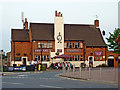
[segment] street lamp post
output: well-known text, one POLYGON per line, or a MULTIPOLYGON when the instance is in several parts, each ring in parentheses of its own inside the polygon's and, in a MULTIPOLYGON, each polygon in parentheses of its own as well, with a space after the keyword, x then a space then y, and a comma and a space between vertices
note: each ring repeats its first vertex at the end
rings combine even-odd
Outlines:
POLYGON ((42 44, 40 44, 41 48, 41 71, 42 69, 42 59, 43 61, 42 54, 42 44))
POLYGON ((4 54, 3 50, 0 51, 1 59, 1 72, 3 72, 3 68, 2 61, 2 55, 4 54))
POLYGON ((85 42, 83 42, 84 50, 84 68, 85 66, 85 53, 86 55, 85 48, 85 42))
POLYGON ((3 72, 2 63, 2 53, 1 56, 1 72, 3 72))

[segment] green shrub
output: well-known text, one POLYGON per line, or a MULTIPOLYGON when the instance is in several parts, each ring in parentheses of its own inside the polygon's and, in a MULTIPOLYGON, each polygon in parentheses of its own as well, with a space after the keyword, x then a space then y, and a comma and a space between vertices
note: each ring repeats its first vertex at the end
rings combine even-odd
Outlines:
POLYGON ((45 71, 46 69, 45 65, 42 65, 42 71, 45 71))
POLYGON ((3 72, 8 72, 8 68, 5 66, 3 66, 3 72))
POLYGON ((106 64, 102 64, 102 67, 107 67, 107 65, 106 64))
POLYGON ((106 64, 102 64, 102 65, 95 66, 98 67, 107 67, 107 65, 106 64))

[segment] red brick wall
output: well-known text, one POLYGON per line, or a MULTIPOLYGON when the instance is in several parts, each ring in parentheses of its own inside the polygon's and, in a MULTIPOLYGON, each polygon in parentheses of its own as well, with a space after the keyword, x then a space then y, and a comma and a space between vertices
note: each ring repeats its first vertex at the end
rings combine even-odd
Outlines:
POLYGON ((12 42, 11 45, 12 59, 13 62, 14 60, 14 58, 17 57, 21 57, 25 56, 24 53, 26 53, 26 57, 28 57, 28 60, 31 60, 30 49, 30 42, 12 42), (15 55, 18 53, 20 53, 20 55, 15 55))
MULTIPOLYGON (((14 59, 14 55, 16 57, 20 57, 24 56, 24 53, 28 54, 25 56, 27 56, 29 60, 34 60, 34 58, 35 56, 33 55, 41 55, 41 53, 35 52, 34 53, 34 49, 38 49, 38 42, 49 42, 47 41, 34 41, 36 42, 32 41, 32 56, 33 58, 31 58, 31 46, 30 42, 11 42, 11 46, 12 58, 12 62, 14 59), (15 54, 19 53, 21 54, 18 56, 15 54), (14 52, 15 50, 15 53, 14 52)), ((85 56, 85 60, 88 60, 88 56, 94 56, 94 51, 103 51, 103 53, 102 60, 100 60, 100 56, 98 56, 98 60, 97 61, 105 61, 105 57, 104 59, 103 56, 105 56, 105 48, 95 47, 93 48, 89 47, 85 47, 85 53, 86 51, 85 56), (93 54, 92 55, 90 54, 92 50, 93 54)), ((77 53, 71 53, 67 52, 66 53, 66 49, 77 49, 75 48, 67 48, 64 49, 65 51, 64 53, 68 55, 83 55, 83 61, 84 59, 84 45, 83 43, 83 48, 78 48, 82 50, 81 51, 80 53, 75 52, 77 53)), ((55 50, 55 42, 54 41, 48 41, 51 43, 52 42, 53 48, 52 49, 48 49, 51 50, 51 52, 54 52, 55 50)), ((45 52, 47 53, 43 52, 43 55, 49 55, 50 57, 50 52, 45 52)), ((79 41, 68 41, 72 43, 74 42, 75 43, 79 41)), ((65 41, 66 43, 68 42, 66 41, 65 41)), ((80 42, 82 42, 81 40, 80 42)))
MULTIPOLYGON (((64 54, 69 55, 74 55, 81 56, 82 54, 83 58, 84 61, 84 46, 83 44, 83 48, 64 48, 64 54), (78 49, 82 51, 80 52, 67 52, 65 51, 69 49, 70 50, 78 50, 78 49)), ((73 46, 73 43, 78 43, 78 41, 69 41, 69 43, 71 43, 73 46)), ((83 43, 81 40, 79 43, 83 43)), ((66 44, 68 41, 65 41, 66 44)), ((69 46, 70 46, 71 45, 69 45, 69 46)), ((78 58, 78 57, 77 56, 77 58, 78 58)))
POLYGON ((11 52, 7 52, 9 53, 6 53, 7 57, 7 66, 10 66, 10 60, 11 54, 10 56, 11 52))
POLYGON ((104 59, 103 56, 105 56, 105 48, 95 47, 91 48, 93 47, 89 47, 85 48, 85 53, 86 51, 85 56, 85 60, 88 60, 88 56, 94 56, 94 60, 97 61, 105 61, 105 57, 104 59), (102 60, 100 60, 100 56, 96 56, 98 57, 98 60, 95 60, 95 56, 96 57, 94 52, 96 51, 102 51, 103 52, 102 60), (93 54, 91 54, 91 52, 92 50, 93 54))
MULTIPOLYGON (((114 53, 112 52, 114 51, 107 51, 107 60, 108 62, 108 58, 111 54, 114 58, 114 67, 118 67, 118 59, 116 62, 115 58, 119 56, 118 54, 114 53)), ((108 64, 108 63, 107 62, 107 64, 108 64)))
MULTIPOLYGON (((41 53, 37 52, 34 52, 34 49, 39 49, 38 46, 38 42, 42 43, 46 42, 47 44, 48 41, 34 41, 32 43, 32 48, 33 54, 32 52, 33 60, 35 60, 34 56, 35 58, 35 55, 41 55, 41 53)), ((55 42, 53 41, 49 41, 50 44, 51 42, 52 44, 52 48, 45 48, 50 50, 49 51, 51 50, 51 52, 54 52, 55 50, 55 42)), ((42 56, 43 55, 49 55, 50 57, 50 52, 42 52, 42 56)), ((44 47, 43 49, 45 49, 44 47)))

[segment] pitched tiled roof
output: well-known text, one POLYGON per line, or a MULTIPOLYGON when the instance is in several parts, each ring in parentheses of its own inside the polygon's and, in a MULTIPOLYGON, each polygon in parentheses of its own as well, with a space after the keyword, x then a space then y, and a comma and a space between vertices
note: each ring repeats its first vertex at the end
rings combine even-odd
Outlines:
POLYGON ((49 24, 47 23, 30 23, 31 30, 32 36, 32 40, 54 40, 54 24, 50 23, 49 24))
MULTIPOLYGON (((65 38, 64 40, 84 40, 86 44, 86 46, 105 46, 105 43, 103 39, 101 34, 100 29, 97 28, 93 25, 77 24, 64 24, 64 32, 65 30, 64 34, 65 38)), ((54 40, 54 24, 52 23, 30 23, 30 25, 32 32, 32 39, 35 40, 54 40)))
POLYGON ((12 41, 30 41, 29 36, 29 31, 28 30, 20 29, 12 29, 12 34, 11 32, 12 36, 12 41))
POLYGON ((105 43, 103 39, 99 28, 97 28, 93 25, 89 25, 75 24, 66 24, 65 27, 65 40, 84 40, 87 47, 88 46, 105 46, 105 43))
MULTIPOLYGON (((84 40, 87 47, 88 46, 106 46, 102 36, 99 28, 97 28, 93 25, 77 24, 64 24, 64 32, 65 30, 64 34, 65 38, 64 40, 84 40)), ((32 36, 32 40, 54 40, 54 24, 52 23, 30 23, 30 25, 32 36)), ((28 30, 18 29, 12 29, 12 40, 15 41, 30 41, 29 38, 29 32, 28 30)))

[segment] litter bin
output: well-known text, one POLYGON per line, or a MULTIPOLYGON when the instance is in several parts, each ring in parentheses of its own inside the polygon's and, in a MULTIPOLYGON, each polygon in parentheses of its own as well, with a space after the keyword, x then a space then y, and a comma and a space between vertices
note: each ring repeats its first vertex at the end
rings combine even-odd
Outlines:
POLYGON ((38 71, 42 70, 41 69, 41 65, 39 63, 38 65, 38 71))

